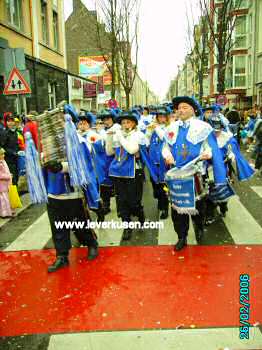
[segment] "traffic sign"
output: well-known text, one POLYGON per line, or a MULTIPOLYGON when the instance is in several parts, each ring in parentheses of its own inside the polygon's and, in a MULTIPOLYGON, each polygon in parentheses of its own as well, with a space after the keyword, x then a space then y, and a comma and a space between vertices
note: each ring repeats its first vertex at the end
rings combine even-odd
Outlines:
POLYGON ((5 86, 3 93, 4 95, 8 95, 27 94, 31 94, 31 90, 29 85, 19 70, 15 67, 14 67, 11 72, 8 79, 7 83, 5 86))

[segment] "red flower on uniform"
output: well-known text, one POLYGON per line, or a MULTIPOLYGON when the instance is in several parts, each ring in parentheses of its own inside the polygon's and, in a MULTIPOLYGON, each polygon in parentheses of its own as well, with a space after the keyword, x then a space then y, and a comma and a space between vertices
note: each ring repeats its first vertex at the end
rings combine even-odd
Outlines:
POLYGON ((168 136, 171 140, 174 136, 174 132, 169 132, 168 135, 168 136))
POLYGON ((97 139, 93 136, 91 136, 90 139, 91 142, 95 142, 96 140, 97 139))

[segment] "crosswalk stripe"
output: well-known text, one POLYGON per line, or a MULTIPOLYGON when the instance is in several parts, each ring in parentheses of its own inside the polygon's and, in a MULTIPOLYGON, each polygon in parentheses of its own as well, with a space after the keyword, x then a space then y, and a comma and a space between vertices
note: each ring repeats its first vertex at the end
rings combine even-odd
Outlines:
POLYGON ((46 211, 44 214, 39 217, 36 221, 17 237, 17 239, 10 244, 5 250, 8 251, 33 250, 31 249, 42 249, 51 237, 51 231, 46 211))
POLYGON ((262 244, 262 229, 261 227, 245 207, 236 195, 229 200, 228 207, 229 210, 225 219, 223 219, 226 226, 234 240, 235 244, 262 244))
MULTIPOLYGON (((167 220, 159 220, 164 223, 162 224, 164 225, 163 229, 159 229, 159 233, 158 242, 159 245, 173 245, 177 242, 178 238, 173 226, 173 223, 171 217, 171 213, 167 220)), ((190 220, 190 225, 187 242, 190 245, 196 245, 197 243, 195 237, 194 228, 193 230, 192 220, 190 220)))
MULTIPOLYGON (((122 230, 120 229, 116 229, 110 228, 112 229, 106 229, 100 228, 99 230, 95 230, 97 234, 99 246, 103 247, 106 246, 119 246, 120 244, 121 239, 122 235, 122 230)), ((115 198, 112 198, 111 201, 111 213, 110 213, 105 217, 105 221, 109 222, 112 220, 116 222, 120 222, 119 218, 117 217, 116 204, 115 198)), ((95 222, 97 216, 93 213, 91 213, 91 217, 95 222)))
MULTIPOLYGON (((262 228, 241 202, 237 196, 231 198, 228 205, 229 209, 227 216, 223 221, 226 229, 232 237, 236 244, 262 244, 262 228)), ((51 232, 47 214, 46 212, 40 217, 34 223, 18 236, 16 240, 11 243, 5 250, 7 251, 14 250, 19 250, 42 249, 51 237, 51 232)), ((97 232, 99 244, 101 247, 112 246, 117 246, 121 245, 122 229, 104 229, 100 228, 97 232)), ((158 240, 158 245, 174 245, 177 241, 177 235, 173 227, 172 219, 170 214, 169 218, 165 220, 161 220, 164 225, 163 229, 159 229, 158 240)), ((111 199, 111 213, 106 216, 106 221, 112 221, 121 222, 121 219, 117 218, 115 197, 111 199)), ((197 245, 192 222, 190 219, 190 228, 188 238, 188 244, 193 245, 197 245)), ((253 186, 252 188, 257 194, 262 195, 262 186, 253 186)), ((92 213, 91 216, 94 221, 96 220, 96 214, 92 213)), ((207 227, 207 234, 212 231, 210 227, 207 227)), ((216 224, 215 222, 212 227, 214 228, 216 224)))
POLYGON ((251 188, 254 192, 258 194, 261 199, 262 197, 262 186, 251 186, 251 188))
POLYGON ((230 349, 234 348, 243 349, 257 349, 261 348, 262 340, 262 335, 258 328, 250 328, 250 339, 243 342, 239 337, 239 328, 210 328, 206 329, 185 329, 163 330, 132 331, 114 332, 98 332, 70 334, 52 335, 50 339, 48 350, 59 350, 57 349, 70 350, 73 348, 75 350, 97 350, 106 349, 110 350, 135 349, 152 350, 167 349, 186 350, 207 349, 230 349))

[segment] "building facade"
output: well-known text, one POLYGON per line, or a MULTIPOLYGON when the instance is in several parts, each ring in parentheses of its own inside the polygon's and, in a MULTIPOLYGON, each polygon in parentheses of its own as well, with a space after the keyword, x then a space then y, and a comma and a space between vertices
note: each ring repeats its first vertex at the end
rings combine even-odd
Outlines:
MULTIPOLYGON (((242 0, 240 4, 230 15, 236 16, 232 39, 233 45, 230 50, 230 54, 226 69, 225 86, 225 95, 227 99, 226 106, 231 107, 235 105, 239 108, 248 108, 257 103, 262 104, 262 26, 261 22, 262 10, 262 0, 242 0)), ((203 103, 212 103, 216 102, 219 95, 218 90, 218 73, 217 50, 209 34, 209 44, 207 48, 208 55, 206 71, 204 75, 203 88, 203 103)), ((185 94, 190 95, 192 91, 188 86, 188 74, 191 74, 187 62, 187 57, 185 63, 179 70, 175 79, 174 79, 178 94, 185 94)), ((213 26, 215 32, 219 17, 219 13, 223 0, 210 0, 210 11, 214 11, 213 26)), ((199 97, 199 87, 196 76, 194 79, 193 95, 199 97)), ((199 34, 194 37, 196 46, 196 40, 200 40, 199 34)), ((192 68, 195 76, 197 74, 196 69, 192 68)), ((235 0, 237 5, 239 1, 235 0)))
MULTIPOLYGON (((64 16, 63 0, 8 0, 0 2, 0 64, 5 70, 0 73, 2 77, 2 88, 12 67, 11 66, 18 63, 8 59, 5 49, 9 49, 24 48, 25 69, 29 71, 29 81, 32 93, 30 96, 21 96, 17 98, 3 96, 2 90, 0 94, 0 104, 1 112, 8 111, 26 112, 30 110, 34 110, 41 112, 49 108, 54 108, 56 104, 64 100, 68 100, 67 68, 65 50, 65 39, 64 16), (12 63, 8 68, 8 61, 12 63)), ((23 57, 20 54, 20 59, 24 60, 23 57)))

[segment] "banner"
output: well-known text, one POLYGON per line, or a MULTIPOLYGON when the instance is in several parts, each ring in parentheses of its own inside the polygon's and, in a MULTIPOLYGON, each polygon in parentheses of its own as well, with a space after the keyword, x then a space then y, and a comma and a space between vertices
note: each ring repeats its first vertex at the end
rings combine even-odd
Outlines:
POLYGON ((103 77, 103 81, 104 85, 109 85, 112 83, 112 79, 111 74, 108 69, 106 63, 103 56, 83 56, 79 57, 79 75, 92 80, 98 82, 98 77, 103 77))
POLYGON ((169 189, 170 197, 172 205, 177 211, 178 213, 185 214, 194 214, 196 213, 195 202, 195 196, 194 177, 187 177, 189 178, 181 179, 166 179, 166 182, 169 189))
POLYGON ((95 83, 84 83, 83 88, 83 94, 84 98, 92 98, 97 96, 96 85, 95 83))

